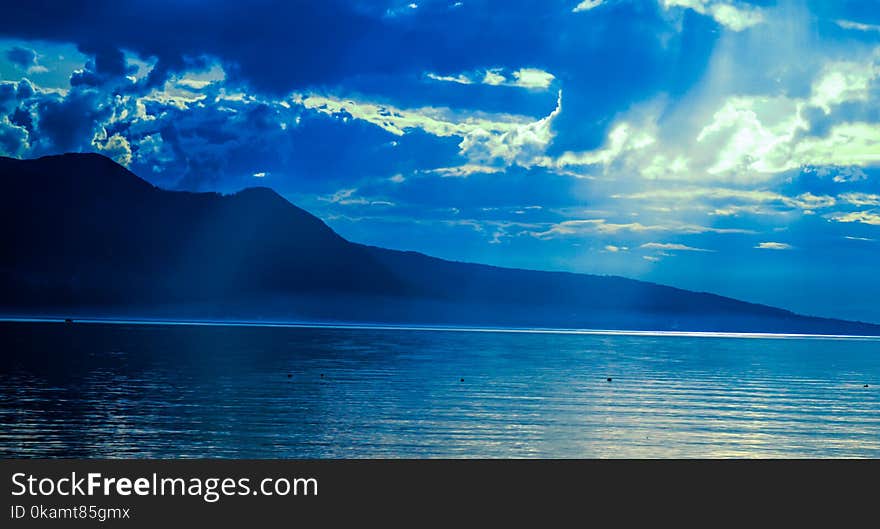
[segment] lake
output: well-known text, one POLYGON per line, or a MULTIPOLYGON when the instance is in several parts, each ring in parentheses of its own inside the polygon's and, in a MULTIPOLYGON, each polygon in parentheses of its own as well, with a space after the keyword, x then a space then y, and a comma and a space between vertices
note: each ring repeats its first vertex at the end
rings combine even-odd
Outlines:
POLYGON ((0 457, 151 457, 318 458, 404 457, 504 458, 880 457, 880 341, 873 339, 725 337, 375 328, 31 322, 0 322, 0 457))

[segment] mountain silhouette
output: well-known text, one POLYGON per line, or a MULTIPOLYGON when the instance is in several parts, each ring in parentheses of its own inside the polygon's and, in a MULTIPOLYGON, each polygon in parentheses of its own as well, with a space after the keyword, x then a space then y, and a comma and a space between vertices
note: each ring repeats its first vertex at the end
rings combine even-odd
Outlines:
POLYGON ((0 313, 10 316, 62 315, 194 319, 216 319, 514 326, 577 328, 763 332, 880 335, 879 325, 797 315, 781 309, 619 277, 512 269, 442 260, 417 253, 378 248, 348 242, 317 218, 265 187, 251 188, 229 195, 161 190, 107 158, 96 154, 66 154, 30 160, 0 158, 0 242, 4 249, 0 262, 0 313))

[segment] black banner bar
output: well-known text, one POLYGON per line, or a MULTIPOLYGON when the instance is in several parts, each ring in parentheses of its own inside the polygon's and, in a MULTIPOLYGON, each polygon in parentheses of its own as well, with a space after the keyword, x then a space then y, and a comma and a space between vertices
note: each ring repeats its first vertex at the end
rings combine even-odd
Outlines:
POLYGON ((4 507, 2 527, 65 527, 69 525, 96 527, 232 527, 311 523, 333 527, 345 521, 410 522, 418 527, 429 520, 453 524, 466 523, 475 516, 490 520, 612 520, 622 523, 650 520, 698 521, 706 509, 745 521, 750 516, 771 513, 797 516, 838 506, 838 520, 857 514, 863 509, 873 509, 877 489, 859 478, 880 476, 880 462, 830 461, 609 461, 525 460, 521 461, 411 460, 330 460, 310 461, 176 460, 8 460, 2 462, 4 507))

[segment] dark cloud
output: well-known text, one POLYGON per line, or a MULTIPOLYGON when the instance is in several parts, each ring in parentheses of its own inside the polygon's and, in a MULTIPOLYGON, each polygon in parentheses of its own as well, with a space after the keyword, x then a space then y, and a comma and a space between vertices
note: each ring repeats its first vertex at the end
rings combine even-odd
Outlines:
POLYGON ((16 97, 17 87, 17 83, 5 82, 0 82, 0 116, 11 110, 17 103, 16 97))
POLYGON ((29 109, 18 107, 9 115, 10 122, 15 125, 23 128, 30 133, 33 133, 35 128, 34 126, 33 117, 29 109))
POLYGON ((5 53, 8 60, 23 69, 27 69, 37 64, 37 56, 34 50, 27 48, 17 46, 10 49, 5 53))
MULTIPOLYGON (((275 96, 309 88, 383 98, 401 108, 436 106, 543 117, 554 108, 557 88, 563 88, 565 110, 553 125, 557 133, 551 153, 601 144, 612 116, 636 100, 659 91, 673 92, 699 72, 712 47, 703 41, 699 47, 687 40, 693 32, 706 32, 700 21, 687 24, 681 35, 666 35, 668 25, 654 3, 627 3, 604 6, 614 16, 594 17, 587 13, 572 14, 570 4, 530 0, 471 0, 452 10, 452 2, 424 2, 416 9, 394 10, 406 4, 398 1, 346 2, 340 0, 275 2, 270 1, 210 3, 151 0, 72 2, 48 0, 38 6, 22 3, 10 7, 0 22, 0 35, 75 43, 92 60, 70 78, 73 89, 100 88, 111 93, 144 93, 163 84, 172 73, 205 68, 213 56, 222 61, 229 87, 244 86, 251 93, 275 96), (528 67, 544 69, 557 77, 559 84, 544 92, 531 92, 520 88, 426 82, 425 72, 450 75, 502 67, 509 71, 528 67), (121 49, 156 61, 148 76, 135 84, 124 77, 132 72, 121 49)), ((318 174, 365 170, 353 159, 364 150, 391 140, 371 125, 329 125, 337 136, 325 146, 293 130, 279 133, 276 120, 266 107, 248 113, 247 130, 266 129, 270 137, 283 136, 281 147, 308 160, 291 162, 295 170, 318 174), (329 150, 327 158, 317 162, 315 154, 329 150), (363 137, 346 139, 356 129, 363 137), (299 145, 309 145, 312 151, 300 151, 299 145), (349 146, 341 154, 339 140, 349 146)), ((181 181, 188 187, 199 187, 197 174, 224 170, 225 162, 212 151, 247 144, 251 154, 268 150, 237 138, 244 131, 223 126, 228 115, 197 111, 201 123, 161 129, 163 139, 182 161, 181 181)), ((458 139, 431 139, 450 165, 455 165, 458 139)), ((387 166, 387 170, 405 171, 407 162, 388 163, 372 160, 369 166, 387 166)), ((145 102, 147 114, 176 113, 160 104, 145 102)), ((437 158, 422 150, 409 154, 437 158)), ((59 144, 75 145, 71 137, 59 144)))
POLYGON ((63 152, 91 150, 91 141, 98 125, 109 116, 109 109, 103 108, 98 93, 73 91, 64 99, 48 98, 42 99, 37 105, 38 140, 40 147, 48 152, 63 152))
POLYGON ((105 47, 93 50, 83 47, 81 51, 87 54, 91 54, 93 58, 86 63, 84 70, 76 71, 71 77, 70 82, 71 86, 100 86, 112 82, 120 82, 121 78, 136 72, 136 67, 127 65, 124 54, 118 49, 105 47))
POLYGON ((17 93, 17 99, 22 100, 28 99, 35 94, 35 89, 33 85, 27 78, 21 80, 18 84, 17 93))
POLYGON ((26 131, 22 128, 8 122, 0 121, 0 155, 11 156, 19 156, 24 150, 26 142, 28 136, 26 131))
MULTIPOLYGON (((531 66, 562 69, 576 61, 580 70, 588 70, 602 47, 607 57, 598 61, 599 66, 621 51, 619 44, 635 39, 634 44, 655 39, 649 25, 660 23, 656 7, 615 7, 630 10, 610 25, 571 14, 570 7, 561 3, 525 0, 472 0, 456 10, 443 3, 427 4, 401 16, 388 16, 388 9, 401 5, 397 2, 344 2, 339 0, 275 2, 270 1, 211 3, 150 0, 76 2, 49 0, 38 3, 19 3, 8 7, 0 23, 0 34, 23 38, 76 42, 85 53, 96 54, 95 71, 121 74, 123 65, 113 50, 127 49, 159 60, 149 82, 154 86, 170 72, 182 70, 192 58, 210 54, 236 66, 230 73, 260 90, 277 94, 308 86, 333 85, 359 75, 395 75, 433 71, 445 73, 490 66, 531 66), (609 38, 613 53, 608 53, 609 38)), ((654 54, 658 46, 646 46, 643 53, 654 54)), ((644 68, 636 68, 631 75, 645 75, 644 68)), ((80 82, 96 82, 86 75, 80 82)))
POLYGON ((22 2, 6 6, 0 24, 0 33, 21 38, 73 42, 100 59, 94 64, 96 73, 119 71, 120 63, 112 53, 122 48, 159 59, 152 84, 158 83, 157 75, 182 69, 190 57, 211 54, 240 65, 242 76, 265 88, 287 89, 292 85, 318 80, 334 80, 357 63, 345 58, 352 55, 368 56, 368 51, 357 52, 356 44, 368 34, 381 34, 381 26, 377 21, 338 1, 314 2, 291 2, 211 3, 152 0, 74 2, 49 0, 41 2, 22 2))

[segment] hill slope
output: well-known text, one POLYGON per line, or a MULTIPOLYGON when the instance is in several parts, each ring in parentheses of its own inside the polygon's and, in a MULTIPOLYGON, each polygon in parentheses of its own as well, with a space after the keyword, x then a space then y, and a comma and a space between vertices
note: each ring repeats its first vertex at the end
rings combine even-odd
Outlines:
POLYGON ((266 188, 248 189, 232 195, 161 191, 105 157, 92 154, 69 154, 30 160, 0 159, 0 244, 7 249, 0 258, 0 312, 10 315, 91 314, 140 317, 328 320, 365 322, 635 329, 880 334, 880 326, 800 316, 785 310, 623 278, 510 269, 447 261, 415 253, 376 248, 347 242, 316 218, 266 188))

